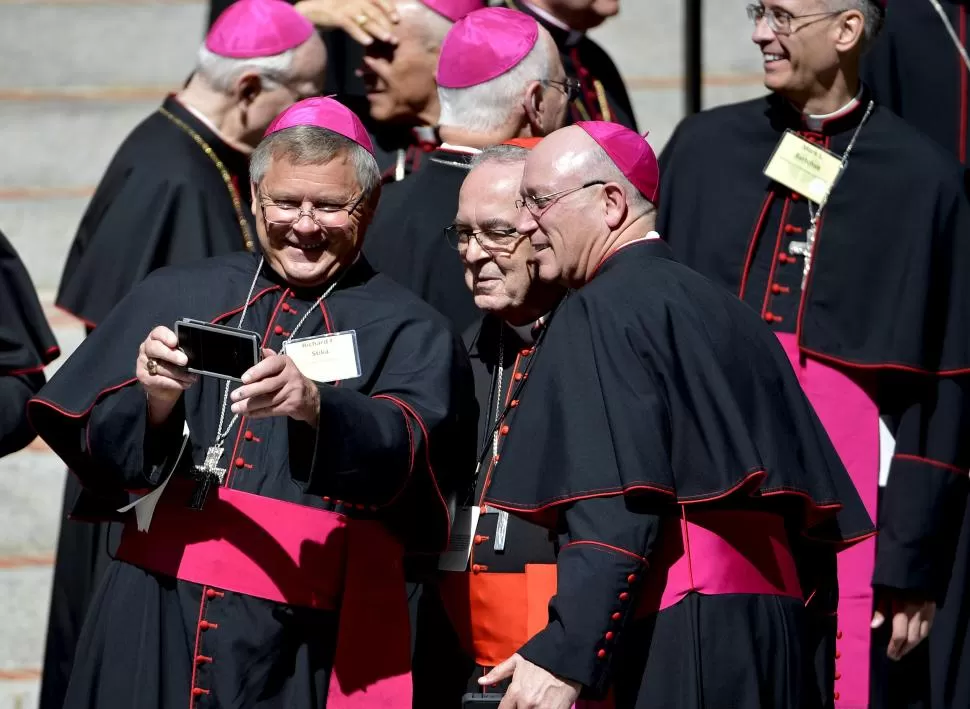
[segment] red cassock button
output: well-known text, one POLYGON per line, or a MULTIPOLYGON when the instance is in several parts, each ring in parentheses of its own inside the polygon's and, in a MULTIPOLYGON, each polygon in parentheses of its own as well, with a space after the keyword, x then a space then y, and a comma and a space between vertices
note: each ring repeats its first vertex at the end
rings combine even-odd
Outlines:
POLYGON ((506 435, 509 433, 510 427, 507 425, 503 425, 500 430, 501 435, 506 435))
POLYGON ((597 658, 601 659, 605 658, 607 653, 604 649, 600 649, 597 653, 597 658))
POLYGON ((836 691, 837 692, 834 692, 833 698, 836 700, 840 699, 840 693, 836 691))
POLYGON ((219 596, 223 595, 217 591, 213 589, 210 588, 206 590, 206 594, 207 598, 212 599, 218 596, 219 596))
POLYGON ((627 592, 623 592, 619 594, 619 600, 624 602, 628 600, 629 599, 629 595, 627 592))
POLYGON ((840 672, 836 672, 834 676, 835 679, 837 680, 841 679, 842 675, 840 672))
POLYGON ((612 614, 611 619, 614 621, 618 621, 620 620, 622 616, 619 612, 616 612, 612 614))
POLYGON ((247 430, 244 435, 246 440, 250 441, 253 440, 254 436, 253 432, 249 430, 247 430))
POLYGON ((838 639, 842 639, 843 635, 843 632, 840 630, 838 630, 836 634, 836 638, 838 639))
POLYGON ((283 333, 283 327, 280 325, 275 325, 274 330, 275 334, 280 335, 283 333))
POLYGON ((202 688, 196 687, 194 688, 193 688, 192 692, 194 696, 200 696, 207 693, 207 690, 206 690, 202 688))
POLYGON ((605 640, 610 641, 613 639, 614 635, 615 634, 611 631, 607 631, 604 636, 605 640))
POLYGON ((515 399, 510 401, 510 407, 513 408, 517 407, 519 404, 519 399, 515 399))
POLYGON ((637 578, 638 577, 634 574, 630 574, 629 576, 628 574, 627 580, 628 584, 632 584, 636 582, 637 578))
POLYGON ((793 201, 797 201, 799 200, 801 196, 800 194, 796 192, 792 192, 791 195, 791 200, 793 201))
POLYGON ((240 457, 237 457, 235 461, 235 465, 240 468, 244 466, 245 462, 244 458, 240 457))
POLYGON ((841 657, 841 652, 837 650, 835 653, 835 657, 836 659, 840 659, 841 657))
POLYGON ((786 234, 799 233, 803 230, 795 225, 789 224, 785 224, 784 231, 786 234))
POLYGON ((518 381, 522 380, 523 376, 524 375, 520 372, 515 372, 513 376, 514 380, 518 381))

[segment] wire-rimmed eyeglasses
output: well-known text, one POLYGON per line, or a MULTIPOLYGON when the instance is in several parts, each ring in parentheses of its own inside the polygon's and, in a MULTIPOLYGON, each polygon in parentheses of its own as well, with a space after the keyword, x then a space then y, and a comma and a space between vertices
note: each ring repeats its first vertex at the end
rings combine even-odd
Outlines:
POLYGON ((325 204, 315 206, 308 210, 303 209, 302 203, 274 200, 264 194, 260 194, 260 202, 266 222, 270 225, 278 227, 292 227, 305 216, 309 217, 319 228, 339 228, 347 225, 353 213, 363 201, 367 195, 366 190, 352 201, 343 205, 325 204))
POLYGON ((472 230, 462 226, 453 224, 443 229, 448 243, 462 255, 467 251, 470 242, 473 238, 482 249, 492 257, 512 254, 525 237, 514 228, 500 229, 496 228, 477 230, 472 230))
POLYGON ((552 86, 563 92, 566 97, 568 103, 579 99, 582 94, 582 86, 578 79, 567 77, 564 81, 544 80, 540 80, 540 84, 544 86, 552 86))
POLYGON ((567 189, 544 195, 538 196, 527 195, 515 202, 516 209, 520 209, 524 206, 534 215, 547 209, 553 204, 568 195, 595 185, 602 185, 607 184, 601 180, 594 180, 577 187, 567 189))
POLYGON ((793 30, 791 26, 792 20, 814 17, 820 18, 814 22, 840 14, 847 9, 798 15, 794 15, 784 10, 777 8, 768 8, 760 4, 749 4, 746 8, 746 12, 749 19, 756 24, 764 18, 767 22, 768 26, 775 34, 784 35, 790 35, 814 23, 810 22, 800 26, 793 30))

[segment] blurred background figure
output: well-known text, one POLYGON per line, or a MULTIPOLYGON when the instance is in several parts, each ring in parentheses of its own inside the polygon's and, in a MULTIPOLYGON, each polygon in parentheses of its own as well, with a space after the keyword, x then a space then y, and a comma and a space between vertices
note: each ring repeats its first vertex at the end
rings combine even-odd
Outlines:
POLYGON ((637 124, 624 81, 609 55, 601 46, 587 36, 587 32, 620 12, 620 0, 505 0, 508 7, 521 10, 532 15, 550 32, 558 47, 567 75, 578 82, 578 93, 570 102, 569 123, 584 120, 599 120, 616 122, 636 130, 637 124))
MULTIPOLYGON (((240 0, 218 19, 198 52, 197 67, 185 89, 169 97, 125 139, 108 168, 78 228, 60 284, 57 305, 82 320, 90 334, 132 287, 156 268, 190 262, 235 251, 255 249, 255 225, 248 206, 251 201, 248 173, 249 155, 277 114, 298 100, 320 93, 326 52, 311 23, 287 4, 278 0, 240 0)), ((73 663, 75 647, 86 609, 116 546, 121 526, 89 521, 112 516, 110 511, 68 475, 48 628, 42 691, 42 707, 61 707, 73 663)))

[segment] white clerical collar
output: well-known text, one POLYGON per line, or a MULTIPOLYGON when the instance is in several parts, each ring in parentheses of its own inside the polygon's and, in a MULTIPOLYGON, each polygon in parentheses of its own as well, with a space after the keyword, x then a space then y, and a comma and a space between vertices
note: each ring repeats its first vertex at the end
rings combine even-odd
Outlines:
POLYGON ((803 119, 806 126, 809 130, 816 132, 820 132, 826 123, 832 120, 849 114, 860 104, 862 93, 862 88, 860 84, 860 88, 856 96, 843 106, 835 111, 827 114, 811 114, 803 113, 803 119))
POLYGON ((479 149, 471 147, 452 144, 446 142, 442 142, 439 147, 441 149, 453 152, 475 155, 483 152, 479 149))
POLYGON ((573 29, 547 11, 526 0, 523 0, 523 4, 533 13, 550 24, 568 33, 566 44, 568 46, 573 46, 579 42, 583 37, 584 33, 573 29))

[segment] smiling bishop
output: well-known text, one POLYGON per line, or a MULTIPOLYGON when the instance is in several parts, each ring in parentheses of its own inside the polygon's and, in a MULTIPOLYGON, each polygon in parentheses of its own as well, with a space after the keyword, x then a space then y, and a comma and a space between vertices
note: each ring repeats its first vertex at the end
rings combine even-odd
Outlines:
POLYGON ((374 273, 359 250, 380 192, 380 177, 367 134, 356 116, 332 99, 314 98, 298 102, 274 121, 251 158, 252 203, 259 239, 258 253, 238 253, 155 272, 130 293, 28 406, 38 433, 79 477, 90 498, 89 510, 123 522, 123 540, 87 617, 64 707, 274 707, 346 709, 411 706, 408 622, 402 563, 404 550, 438 551, 449 537, 449 471, 472 469, 475 443, 474 399, 467 357, 442 317, 392 281, 374 273), (225 358, 225 335, 232 332, 259 337, 262 356, 234 381, 196 373, 225 358), (173 324, 184 317, 221 327, 222 339, 203 342, 203 359, 182 350, 173 324), (126 513, 133 496, 141 501, 126 513))
MULTIPOLYGON (((967 434, 970 357, 970 240, 970 212, 960 163, 949 153, 875 101, 859 76, 859 59, 880 31, 886 0, 767 0, 747 7, 754 26, 752 38, 762 56, 767 97, 707 111, 684 120, 661 155, 662 189, 658 224, 679 259, 740 297, 774 330, 880 530, 878 545, 873 539, 839 557, 837 609, 819 593, 807 607, 835 618, 829 637, 818 645, 820 665, 836 679, 823 701, 846 707, 891 705, 891 686, 905 687, 906 706, 925 706, 927 688, 915 679, 927 676, 925 648, 912 652, 930 632, 937 606, 945 599, 967 493, 970 440, 967 434)), ((945 610, 960 606, 967 590, 952 589, 945 610)))

